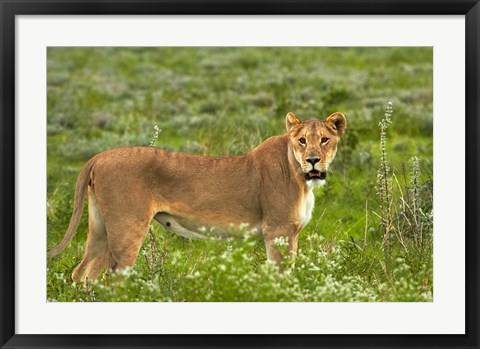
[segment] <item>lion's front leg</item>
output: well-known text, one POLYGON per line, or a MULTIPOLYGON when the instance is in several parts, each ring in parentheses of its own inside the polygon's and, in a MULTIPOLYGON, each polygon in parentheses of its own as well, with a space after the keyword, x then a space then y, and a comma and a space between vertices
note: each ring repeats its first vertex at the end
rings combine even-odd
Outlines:
POLYGON ((294 261, 298 247, 298 227, 295 225, 290 225, 279 228, 272 228, 268 227, 263 229, 266 248, 267 259, 276 263, 281 271, 283 268, 282 261, 284 257, 291 258, 292 263, 294 261))

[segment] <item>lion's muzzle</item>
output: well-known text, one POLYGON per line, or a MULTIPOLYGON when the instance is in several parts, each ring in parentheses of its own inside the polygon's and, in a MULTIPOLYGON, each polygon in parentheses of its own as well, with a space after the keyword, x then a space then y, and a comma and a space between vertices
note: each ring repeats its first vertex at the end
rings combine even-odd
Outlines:
POLYGON ((306 173, 306 179, 307 181, 315 179, 324 180, 325 180, 327 174, 326 171, 322 172, 321 172, 317 170, 311 170, 310 172, 306 173))

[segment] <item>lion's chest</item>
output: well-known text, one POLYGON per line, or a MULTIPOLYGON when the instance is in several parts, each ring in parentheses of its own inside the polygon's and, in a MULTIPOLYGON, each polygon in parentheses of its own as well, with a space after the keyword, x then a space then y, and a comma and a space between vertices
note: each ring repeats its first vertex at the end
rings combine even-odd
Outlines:
POLYGON ((314 195, 312 190, 308 190, 308 192, 301 198, 298 210, 299 221, 300 229, 301 229, 307 225, 311 219, 315 200, 314 195))

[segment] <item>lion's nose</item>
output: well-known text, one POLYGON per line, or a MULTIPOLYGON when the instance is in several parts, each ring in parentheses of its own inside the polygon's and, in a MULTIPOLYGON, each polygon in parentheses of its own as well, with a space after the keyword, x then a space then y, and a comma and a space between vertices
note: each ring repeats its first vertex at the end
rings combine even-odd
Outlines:
POLYGON ((305 160, 308 162, 313 166, 320 161, 320 158, 318 157, 309 157, 305 160))

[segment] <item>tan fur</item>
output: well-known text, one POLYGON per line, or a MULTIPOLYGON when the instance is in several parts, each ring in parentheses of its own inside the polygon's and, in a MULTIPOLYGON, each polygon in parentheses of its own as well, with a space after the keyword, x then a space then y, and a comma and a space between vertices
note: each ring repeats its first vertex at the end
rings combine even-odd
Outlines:
POLYGON ((154 218, 167 229, 180 235, 192 238, 202 238, 206 233, 212 235, 236 235, 241 224, 246 223, 265 238, 267 258, 274 261, 280 266, 282 257, 274 242, 277 237, 288 237, 288 251, 296 254, 298 243, 298 233, 310 218, 313 205, 312 183, 324 182, 315 176, 319 172, 309 172, 314 169, 324 173, 336 154, 337 144, 346 127, 345 117, 340 113, 333 113, 324 122, 317 119, 301 122, 292 113, 288 113, 286 119, 287 134, 271 137, 250 152, 242 156, 218 157, 193 156, 145 147, 118 148, 101 153, 89 160, 80 173, 76 185, 73 213, 70 224, 62 241, 48 253, 48 257, 55 256, 63 250, 73 237, 81 217, 84 198, 88 187, 89 227, 84 257, 72 276, 73 280, 83 282, 88 278, 96 279, 104 268, 121 269, 133 266, 149 228, 150 223, 154 218), (306 160, 318 157, 315 167, 306 160), (315 179, 307 180, 307 173, 313 174, 315 179), (322 144, 322 138, 329 140, 322 144))

